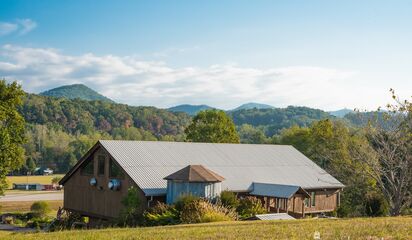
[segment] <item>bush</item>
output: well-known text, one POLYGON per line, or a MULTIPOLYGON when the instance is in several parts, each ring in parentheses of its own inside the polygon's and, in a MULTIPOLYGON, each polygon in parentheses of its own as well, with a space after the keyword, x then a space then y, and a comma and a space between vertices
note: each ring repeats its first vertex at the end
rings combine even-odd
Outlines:
POLYGON ((366 215, 374 217, 382 216, 386 216, 389 215, 389 207, 386 201, 382 195, 376 193, 374 193, 366 195, 365 206, 366 215))
POLYGON ((181 212, 186 204, 190 203, 194 201, 199 200, 199 197, 194 196, 189 194, 190 195, 184 195, 179 198, 175 204, 175 207, 177 211, 181 212))
POLYGON ((262 205, 261 201, 257 198, 252 196, 248 196, 241 199, 240 199, 238 208, 237 209, 238 214, 244 219, 250 217, 260 214, 266 213, 266 211, 262 205))
POLYGON ((180 213, 180 219, 182 223, 199 223, 221 221, 227 221, 236 220, 237 216, 236 212, 232 209, 225 208, 224 206, 219 205, 215 205, 207 201, 200 199, 188 202, 184 205, 182 210, 180 213))
POLYGON ((151 226, 170 225, 177 224, 180 222, 179 218, 179 214, 177 210, 173 206, 158 202, 155 206, 146 211, 143 215, 144 221, 144 225, 147 226, 151 226))
POLYGON ((59 176, 55 176, 57 177, 53 177, 51 181, 52 184, 58 184, 58 182, 63 178, 59 176))
POLYGON ((51 221, 50 219, 46 218, 33 218, 27 222, 26 227, 40 229, 45 228, 51 221))
POLYGON ((139 194, 137 188, 132 187, 128 189, 128 191, 127 195, 122 199, 121 203, 122 203, 124 207, 122 210, 118 220, 119 225, 124 226, 136 226, 141 220, 141 202, 139 198, 139 194))
POLYGON ((235 193, 234 193, 230 191, 222 191, 220 195, 220 200, 222 205, 229 208, 232 208, 236 209, 239 205, 239 201, 235 193))
POLYGON ((50 211, 50 207, 48 203, 44 201, 37 201, 33 203, 30 208, 33 215, 33 216, 38 218, 45 217, 50 211))

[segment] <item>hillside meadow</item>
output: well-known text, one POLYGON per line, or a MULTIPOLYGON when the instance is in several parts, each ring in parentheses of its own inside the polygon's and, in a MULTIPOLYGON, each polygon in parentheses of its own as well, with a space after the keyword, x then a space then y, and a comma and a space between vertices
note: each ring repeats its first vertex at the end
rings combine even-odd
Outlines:
POLYGON ((49 233, 32 233, 26 234, 20 233, 0 232, 0 239, 22 239, 26 240, 35 239, 100 239, 98 240, 111 239, 313 239, 316 232, 320 233, 320 239, 411 239, 412 233, 412 216, 407 217, 364 218, 344 219, 316 219, 269 221, 237 222, 226 222, 203 224, 183 225, 160 227, 132 228, 119 228, 96 230, 70 231, 49 233))

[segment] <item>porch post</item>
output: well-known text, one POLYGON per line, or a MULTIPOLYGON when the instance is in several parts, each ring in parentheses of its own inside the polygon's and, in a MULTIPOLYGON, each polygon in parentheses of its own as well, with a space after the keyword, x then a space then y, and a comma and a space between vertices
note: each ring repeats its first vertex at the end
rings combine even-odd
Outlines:
POLYGON ((306 198, 302 197, 302 218, 306 217, 305 216, 305 204, 304 203, 305 199, 306 198))

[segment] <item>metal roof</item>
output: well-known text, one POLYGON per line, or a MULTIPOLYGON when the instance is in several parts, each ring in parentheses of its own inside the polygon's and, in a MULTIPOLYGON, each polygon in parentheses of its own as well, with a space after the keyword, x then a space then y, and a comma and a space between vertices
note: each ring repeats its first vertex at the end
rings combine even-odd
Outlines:
MULTIPOLYGON (((275 184, 261 183, 253 183, 252 186, 252 190, 250 193, 253 195, 263 196, 267 196, 281 198, 288 198, 292 197, 295 193, 299 191, 299 190, 304 191, 300 186, 288 185, 275 184)), ((309 196, 306 192, 304 193, 309 196)))
POLYGON ((135 141, 100 140, 100 144, 105 148, 126 172, 147 195, 160 195, 166 193, 167 181, 163 178, 189 165, 202 165, 224 177, 226 180, 222 182, 222 189, 237 191, 252 191, 252 183, 257 182, 299 186, 305 189, 322 188, 341 188, 345 186, 301 153, 291 146, 285 145, 241 144, 206 143, 135 141))
POLYGON ((166 180, 174 180, 192 182, 221 182, 226 179, 221 176, 208 169, 201 165, 188 165, 188 166, 181 169, 174 173, 164 178, 166 180))
POLYGON ((290 220, 295 219, 295 218, 291 216, 286 213, 276 213, 272 214, 264 214, 256 215, 252 218, 259 220, 290 220))

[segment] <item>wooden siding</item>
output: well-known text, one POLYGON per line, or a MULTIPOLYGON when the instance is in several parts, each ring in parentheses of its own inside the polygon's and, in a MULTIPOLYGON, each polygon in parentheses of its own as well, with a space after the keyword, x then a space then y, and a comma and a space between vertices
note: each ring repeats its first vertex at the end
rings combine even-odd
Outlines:
POLYGON ((257 196, 262 202, 263 206, 270 212, 287 212, 296 217, 301 217, 305 214, 319 213, 324 212, 330 212, 336 210, 339 204, 339 190, 335 189, 329 190, 318 189, 316 190, 308 190, 309 194, 313 195, 310 193, 315 192, 315 203, 313 207, 312 204, 311 199, 308 200, 308 206, 304 206, 305 199, 303 195, 297 194, 288 199, 284 198, 279 198, 269 197, 257 196))
MULTIPOLYGON (((315 206, 312 206, 312 203, 310 199, 308 202, 308 206, 305 206, 304 209, 305 214, 307 213, 311 213, 330 212, 336 210, 338 206, 338 190, 334 189, 335 190, 307 190, 310 195, 312 193, 310 192, 315 192, 315 206)), ((299 196, 295 196, 295 202, 296 200, 295 206, 297 207, 295 211, 296 212, 302 212, 302 204, 304 200, 299 196)))
POLYGON ((111 178, 109 178, 109 155, 103 148, 99 148, 91 155, 90 160, 94 162, 94 175, 82 175, 80 171, 82 167, 79 168, 67 181, 64 185, 64 208, 81 213, 83 215, 105 218, 114 218, 118 217, 123 206, 121 200, 127 195, 127 191, 131 186, 138 187, 140 194, 142 212, 147 204, 146 198, 144 194, 127 174, 124 173, 123 179, 115 178, 121 180, 121 188, 117 191, 110 190, 107 185, 111 178), (98 175, 98 155, 105 156, 105 170, 104 175, 98 175), (90 186, 89 180, 94 177, 97 181, 97 186, 90 186))

